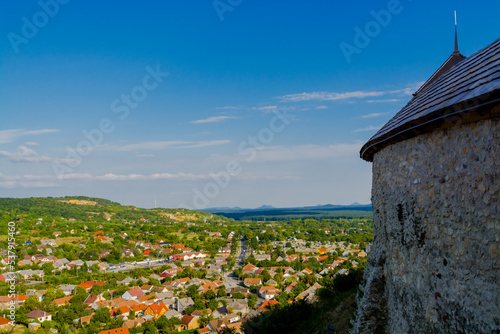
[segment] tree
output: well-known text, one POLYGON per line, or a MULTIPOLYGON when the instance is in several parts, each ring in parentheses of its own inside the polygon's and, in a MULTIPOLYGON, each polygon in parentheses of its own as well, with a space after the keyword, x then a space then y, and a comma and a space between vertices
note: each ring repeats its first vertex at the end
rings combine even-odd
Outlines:
POLYGON ((64 292, 60 289, 56 289, 55 292, 55 297, 56 299, 65 297, 65 296, 64 292))
POLYGON ((77 286, 75 289, 75 295, 78 295, 87 296, 88 294, 85 289, 80 286, 77 286))
POLYGON ((267 282, 268 280, 272 279, 272 277, 267 269, 264 269, 262 272, 262 279, 263 283, 267 282))
POLYGON ((280 303, 284 305, 288 304, 288 292, 287 294, 284 290, 277 295, 275 299, 280 303))
POLYGON ((249 308, 253 308, 255 307, 258 300, 258 296, 254 294, 250 294, 248 298, 248 304, 249 308))
POLYGON ((143 329, 144 329, 143 334, 158 334, 158 331, 153 321, 147 321, 142 325, 143 329))
POLYGON ((196 300, 195 302, 194 300, 194 305, 192 306, 194 306, 196 310, 202 310, 206 308, 205 304, 200 300, 196 300))
POLYGON ((228 296, 227 295, 226 290, 224 285, 222 285, 218 288, 217 292, 217 296, 220 298, 228 296))
POLYGON ((239 292, 236 292, 232 294, 232 298, 237 299, 245 299, 245 295, 244 294, 239 292))
POLYGON ((204 326, 213 319, 213 315, 210 313, 205 309, 206 310, 202 310, 201 315, 199 319, 199 323, 204 325, 202 326, 204 326))
POLYGON ((205 299, 210 300, 216 298, 217 296, 215 292, 211 290, 207 291, 204 295, 205 299))
POLYGON ((108 324, 110 322, 111 318, 110 313, 108 308, 104 307, 98 307, 94 315, 91 319, 92 322, 97 323, 104 323, 108 324))
POLYGON ((24 308, 30 312, 36 308, 38 308, 40 307, 40 303, 38 298, 36 295, 32 295, 24 302, 23 307, 24 308))
POLYGON ((52 263, 44 263, 41 267, 41 268, 44 272, 45 275, 50 275, 54 269, 54 267, 52 263))
POLYGON ((236 334, 236 329, 232 327, 225 327, 218 333, 223 334, 236 334))
POLYGON ((199 285, 193 284, 188 287, 186 294, 194 300, 199 295, 198 291, 199 285))
POLYGON ((104 291, 104 287, 99 284, 94 284, 90 290, 90 293, 96 295, 100 294, 104 291))
POLYGON ((282 274, 280 273, 279 273, 274 276, 274 280, 278 283, 282 283, 284 278, 282 274))
POLYGON ((209 309, 210 308, 212 310, 216 310, 218 308, 219 304, 219 303, 216 299, 213 299, 209 300, 209 301, 207 305, 209 309))

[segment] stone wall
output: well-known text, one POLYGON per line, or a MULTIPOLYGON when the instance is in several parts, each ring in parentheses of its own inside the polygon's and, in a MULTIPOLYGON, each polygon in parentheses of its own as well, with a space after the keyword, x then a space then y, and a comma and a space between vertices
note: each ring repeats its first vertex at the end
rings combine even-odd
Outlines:
POLYGON ((365 272, 364 284, 358 295, 358 308, 352 333, 500 333, 500 133, 500 117, 421 135, 386 147, 374 155, 372 198, 375 228, 374 243, 365 272))

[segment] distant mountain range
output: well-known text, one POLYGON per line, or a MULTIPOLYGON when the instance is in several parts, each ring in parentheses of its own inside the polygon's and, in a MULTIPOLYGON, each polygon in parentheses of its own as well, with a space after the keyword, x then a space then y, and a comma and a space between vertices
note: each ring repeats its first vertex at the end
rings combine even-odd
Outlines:
POLYGON ((218 212, 239 212, 243 211, 247 212, 258 211, 284 211, 282 210, 290 211, 313 210, 355 210, 368 211, 372 209, 372 204, 362 204, 355 202, 349 205, 338 205, 330 204, 311 206, 297 207, 293 207, 279 208, 267 205, 263 205, 259 207, 255 208, 228 207, 215 207, 198 210, 200 211, 213 213, 218 212))

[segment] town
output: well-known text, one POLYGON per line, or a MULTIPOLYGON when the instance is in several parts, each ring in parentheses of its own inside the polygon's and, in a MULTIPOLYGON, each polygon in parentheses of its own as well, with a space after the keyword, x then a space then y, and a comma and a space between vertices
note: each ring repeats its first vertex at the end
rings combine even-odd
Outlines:
POLYGON ((255 319, 282 306, 307 303, 315 304, 322 293, 328 296, 327 290, 337 278, 348 277, 349 273, 363 268, 373 237, 372 219, 312 219, 281 221, 237 221, 208 213, 179 209, 143 209, 123 206, 103 199, 66 198, 1 199, 2 228, 15 226, 14 243, 6 237, 1 239, 0 312, 0 329, 4 331, 50 333, 243 333, 256 324, 255 319), (15 255, 14 262, 9 253, 10 248, 15 255))

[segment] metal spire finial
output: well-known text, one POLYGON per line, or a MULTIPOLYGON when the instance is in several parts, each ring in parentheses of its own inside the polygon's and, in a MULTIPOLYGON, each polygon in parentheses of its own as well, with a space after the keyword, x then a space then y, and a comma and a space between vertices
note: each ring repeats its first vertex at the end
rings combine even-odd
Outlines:
POLYGON ((455 21, 455 41, 454 54, 459 54, 458 45, 457 28, 457 20, 456 11, 454 11, 455 21))

